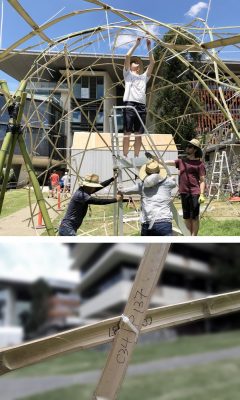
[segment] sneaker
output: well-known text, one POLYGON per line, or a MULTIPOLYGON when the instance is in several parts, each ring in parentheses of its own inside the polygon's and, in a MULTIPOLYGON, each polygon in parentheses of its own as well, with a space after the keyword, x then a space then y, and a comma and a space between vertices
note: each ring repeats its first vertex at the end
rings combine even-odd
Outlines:
POLYGON ((132 164, 130 159, 126 156, 122 155, 120 158, 120 162, 123 168, 125 168, 123 167, 127 168, 131 167, 132 164))
POLYGON ((146 158, 150 159, 154 159, 154 154, 153 156, 150 152, 146 151, 145 154, 146 158))

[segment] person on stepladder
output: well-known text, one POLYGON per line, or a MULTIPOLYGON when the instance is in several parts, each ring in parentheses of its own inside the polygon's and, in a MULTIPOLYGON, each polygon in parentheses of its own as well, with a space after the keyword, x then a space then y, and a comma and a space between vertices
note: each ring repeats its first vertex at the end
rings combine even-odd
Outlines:
POLYGON ((206 172, 204 164, 202 160, 202 152, 200 142, 196 139, 191 139, 186 146, 186 159, 179 159, 172 161, 165 161, 165 164, 175 166, 179 171, 179 193, 181 198, 183 213, 183 218, 186 226, 192 236, 197 236, 199 229, 199 220, 200 204, 205 203, 205 198, 204 194, 205 190, 205 180, 206 172))
POLYGON ((135 135, 134 150, 134 157, 138 157, 141 148, 142 140, 141 136, 144 132, 144 128, 141 123, 135 111, 137 110, 144 124, 146 123, 146 89, 147 83, 151 76, 155 62, 151 48, 151 39, 146 40, 149 57, 149 64, 145 72, 143 72, 143 63, 139 57, 132 57, 132 55, 141 42, 141 38, 137 38, 136 42, 132 48, 128 52, 125 59, 123 74, 125 83, 125 90, 123 100, 124 106, 131 106, 135 109, 129 108, 123 109, 124 130, 123 147, 123 155, 125 160, 128 161, 128 155, 130 144, 130 136, 133 131, 135 135))

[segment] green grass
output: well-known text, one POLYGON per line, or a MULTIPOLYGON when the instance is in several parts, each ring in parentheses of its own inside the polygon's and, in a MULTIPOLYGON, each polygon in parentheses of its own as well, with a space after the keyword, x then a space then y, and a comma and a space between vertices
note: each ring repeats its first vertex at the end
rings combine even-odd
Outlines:
MULTIPOLYGON (((83 221, 82 225, 78 231, 78 235, 84 235, 84 233, 88 233, 92 236, 113 236, 114 232, 113 222, 114 208, 114 203, 109 205, 103 206, 94 205, 89 208, 86 216, 83 221)), ((140 233, 137 227, 136 221, 131 222, 132 227, 124 223, 124 235, 139 235, 140 233)), ((52 221, 55 228, 59 226, 61 220, 64 216, 68 207, 65 207, 64 211, 56 218, 52 221)), ((124 205, 124 214, 126 217, 128 213, 132 213, 135 209, 128 209, 126 205, 124 205)), ((42 236, 46 236, 47 232, 43 232, 42 236)))
MULTIPOLYGON (((140 345, 135 348, 132 360, 134 364, 176 356, 186 355, 210 351, 237 346, 240 346, 239 334, 240 336, 240 331, 235 331, 231 332, 228 332, 216 334, 210 334, 191 336, 182 336, 173 341, 150 344, 140 345)), ((61 374, 73 374, 77 372, 82 372, 102 368, 106 360, 107 352, 98 350, 83 350, 81 351, 55 358, 30 367, 26 367, 8 375, 9 377, 54 375, 61 374)))
MULTIPOLYGON (((78 232, 79 235, 83 235, 81 231, 86 232, 93 236, 113 236, 113 215, 114 205, 107 205, 105 206, 91 206, 92 214, 90 217, 89 211, 86 216, 81 227, 78 232), (107 224, 111 224, 108 227, 107 224)), ((216 210, 215 211, 214 217, 204 217, 201 221, 199 235, 202 236, 239 236, 240 228, 240 219, 238 218, 234 219, 218 220, 216 210)), ((18 189, 14 190, 10 190, 6 192, 2 213, 0 217, 5 217, 25 207, 29 206, 28 190, 24 189, 18 189)), ((136 221, 124 225, 124 236, 130 235, 139 236, 140 234, 140 226, 138 230, 136 221)), ((59 216, 52 221, 54 226, 57 228, 66 211, 66 205, 65 208, 59 216)), ((124 212, 125 218, 128 213, 134 213, 134 208, 127 208, 127 204, 124 204, 124 212)), ((36 200, 33 191, 31 191, 31 201, 33 204, 36 200)), ((219 218, 223 212, 222 209, 219 209, 219 218)), ((225 203, 219 201, 218 205, 224 205, 225 203)), ((47 235, 46 230, 41 235, 47 235)), ((181 208, 180 204, 176 203, 177 206, 181 208)), ((62 205, 67 204, 65 201, 62 205)), ((46 192, 43 196, 47 196, 46 192)))
MULTIPOLYGON (((142 399, 155 400, 239 400, 239 385, 240 359, 231 359, 219 362, 214 362, 198 366, 185 366, 171 371, 152 373, 134 377, 126 377, 119 395, 119 400, 138 400, 142 399)), ((175 356, 193 354, 239 346, 239 331, 232 331, 223 333, 192 336, 183 336, 173 341, 137 346, 134 352, 132 363, 137 363, 175 356)), ((101 351, 86 350, 54 359, 8 375, 10 377, 32 376, 66 374, 74 374, 88 370, 95 370, 103 367, 106 361, 107 352, 101 351)), ((50 391, 40 394, 22 398, 22 400, 69 400, 85 400, 90 399, 95 388, 94 384, 72 386, 50 391)))
MULTIPOLYGON (((29 190, 27 189, 14 189, 6 192, 5 195, 2 211, 0 218, 2 218, 10 215, 22 209, 22 208, 29 207, 29 190)), ((36 198, 32 189, 30 192, 30 200, 32 204, 36 202, 36 198)), ((43 197, 47 196, 46 192, 43 197)))
MULTIPOLYGON (((222 363, 210 363, 205 365, 186 367, 168 372, 161 372, 149 375, 133 377, 126 377, 119 395, 119 400, 138 400, 142 399, 153 400, 239 400, 239 382, 240 360, 226 360, 222 363)), ((48 392, 26 398, 24 400, 60 400, 70 399, 73 400, 86 400, 91 398, 95 385, 76 385, 71 387, 48 392)))
POLYGON ((240 220, 230 220, 220 221, 210 218, 205 218, 201 220, 200 225, 199 236, 239 236, 240 234, 240 220))
POLYGON ((24 189, 13 189, 15 190, 10 190, 5 193, 5 196, 2 211, 0 218, 8 216, 21 209, 28 206, 29 202, 28 195, 28 190, 24 189))

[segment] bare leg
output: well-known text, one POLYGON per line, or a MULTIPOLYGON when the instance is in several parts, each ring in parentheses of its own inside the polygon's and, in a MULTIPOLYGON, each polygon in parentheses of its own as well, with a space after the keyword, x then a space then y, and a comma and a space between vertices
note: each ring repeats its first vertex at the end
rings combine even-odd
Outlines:
POLYGON ((134 149, 134 157, 138 157, 141 147, 142 143, 142 137, 140 133, 139 132, 134 134, 137 136, 135 136, 134 149))
POLYGON ((184 222, 187 228, 190 232, 191 236, 192 234, 192 220, 190 219, 184 219, 184 222))
POLYGON ((199 228, 199 218, 195 219, 193 219, 192 222, 192 236, 197 236, 199 228))
POLYGON ((125 134, 124 132, 123 143, 123 154, 126 158, 127 156, 129 151, 130 141, 130 137, 131 133, 130 132, 126 132, 125 134))

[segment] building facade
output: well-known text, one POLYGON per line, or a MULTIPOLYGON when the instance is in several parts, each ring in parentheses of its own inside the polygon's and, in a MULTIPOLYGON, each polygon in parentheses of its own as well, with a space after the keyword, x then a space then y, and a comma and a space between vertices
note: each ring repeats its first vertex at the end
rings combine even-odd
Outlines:
MULTIPOLYGON (((137 269, 145 250, 146 244, 133 244, 124 243, 120 244, 76 244, 72 250, 72 256, 74 260, 72 268, 80 271, 80 282, 79 289, 81 300, 80 312, 82 318, 104 318, 116 315, 121 314, 128 297, 137 269)), ((201 298, 214 292, 215 288, 211 264, 208 260, 215 250, 215 244, 204 245, 200 246, 173 244, 167 258, 165 267, 162 276, 151 300, 151 307, 167 305, 201 298)))
MULTIPOLYGON (((47 98, 43 95, 36 95, 32 96, 28 95, 24 109, 23 128, 23 135, 27 149, 31 157, 34 168, 40 176, 39 180, 42 184, 45 176, 40 174, 48 168, 56 164, 58 170, 65 169, 66 143, 64 111, 58 98, 47 98), (58 152, 56 148, 60 149, 58 152)), ((28 178, 27 173, 21 153, 17 143, 13 158, 13 167, 17 186, 22 186, 26 184, 28 178)), ((6 105, 5 99, 1 94, 0 99, 0 109, 2 110, 0 118, 0 146, 2 145, 7 129, 9 117, 6 105)))

